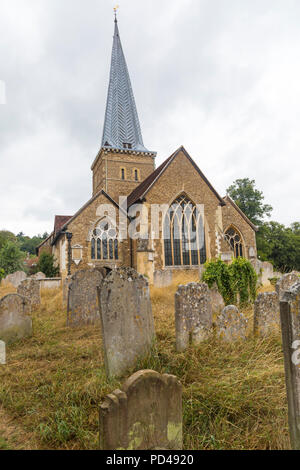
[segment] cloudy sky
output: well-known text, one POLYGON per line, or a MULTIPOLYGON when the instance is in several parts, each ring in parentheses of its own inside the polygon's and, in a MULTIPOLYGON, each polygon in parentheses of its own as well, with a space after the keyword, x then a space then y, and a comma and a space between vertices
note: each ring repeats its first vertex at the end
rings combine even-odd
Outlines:
MULTIPOLYGON (((300 149, 300 4, 299 0, 119 0, 119 28, 136 98, 145 144, 150 149, 158 152, 157 165, 183 144, 219 193, 225 195, 226 189, 235 179, 247 177, 255 179, 258 188, 264 191, 266 202, 274 206, 272 219, 287 224, 300 219, 299 177, 300 171, 299 155, 300 149)), ((29 235, 52 230, 54 214, 71 215, 90 198, 92 189, 90 167, 100 147, 109 72, 113 30, 113 0, 0 0, 0 79, 6 84, 6 104, 0 106, 0 227, 16 232, 22 231, 29 235)))

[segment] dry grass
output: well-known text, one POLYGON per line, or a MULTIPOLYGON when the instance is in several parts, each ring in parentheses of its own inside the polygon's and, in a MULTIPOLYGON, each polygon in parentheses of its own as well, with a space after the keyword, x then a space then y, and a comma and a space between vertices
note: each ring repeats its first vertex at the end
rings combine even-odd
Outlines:
MULTIPOLYGON (((191 348, 183 354, 176 353, 174 347, 175 338, 174 323, 174 295, 178 285, 198 280, 192 276, 178 276, 171 287, 162 289, 151 288, 151 292, 157 335, 157 342, 151 355, 135 368, 149 368, 177 375, 184 385, 184 425, 185 449, 285 449, 289 447, 283 361, 279 334, 266 340, 256 340, 249 329, 248 341, 225 346, 213 338, 197 348, 191 348)), ((98 437, 98 406, 105 395, 121 385, 118 381, 106 381, 101 350, 101 333, 99 328, 91 327, 70 329, 65 326, 66 313, 62 306, 61 291, 43 291, 41 308, 33 314, 34 336, 8 347, 8 365, 0 367, 0 448, 79 449, 96 449, 98 437)), ((245 312, 251 324, 252 308, 245 312)), ((9 292, 0 287, 0 297, 9 292)))

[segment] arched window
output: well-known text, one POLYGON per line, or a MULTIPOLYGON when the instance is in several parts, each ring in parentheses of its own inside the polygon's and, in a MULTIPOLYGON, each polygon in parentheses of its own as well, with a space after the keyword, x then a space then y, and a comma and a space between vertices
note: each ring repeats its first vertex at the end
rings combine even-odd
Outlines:
POLYGON ((191 202, 187 196, 183 195, 176 199, 169 209, 165 217, 163 230, 165 254, 165 266, 197 266, 206 262, 205 231, 203 218, 195 205, 191 202))
POLYGON ((92 235, 91 244, 91 260, 119 260, 119 248, 118 243, 117 232, 115 228, 111 223, 104 219, 98 225, 94 230, 92 235))
POLYGON ((236 258, 239 257, 243 257, 243 244, 241 235, 235 228, 231 226, 225 233, 225 238, 230 245, 233 251, 236 258))

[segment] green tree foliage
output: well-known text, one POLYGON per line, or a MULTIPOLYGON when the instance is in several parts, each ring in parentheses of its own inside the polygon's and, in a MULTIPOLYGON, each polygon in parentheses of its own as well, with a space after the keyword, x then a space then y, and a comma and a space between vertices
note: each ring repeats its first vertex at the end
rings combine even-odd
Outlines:
POLYGON ((203 275, 203 281, 207 283, 210 288, 216 284, 220 293, 222 296, 226 305, 236 305, 239 296, 239 301, 242 306, 255 301, 257 292, 256 288, 258 277, 253 267, 249 261, 242 257, 235 259, 229 266, 219 259, 215 261, 210 261, 205 264, 205 271, 203 275))
POLYGON ((25 236, 21 231, 17 236, 17 240, 19 244, 21 251, 22 251, 26 253, 30 253, 31 255, 35 255, 36 249, 39 244, 48 237, 48 236, 47 232, 42 235, 33 236, 32 238, 28 236, 25 236))
POLYGON ((11 232, 6 230, 1 230, 0 233, 0 249, 2 249, 5 244, 10 241, 16 243, 17 240, 15 235, 11 232))
POLYGON ((300 270, 300 223, 296 222, 289 227, 287 227, 277 222, 270 222, 262 225, 257 234, 257 246, 259 258, 263 261, 271 261, 276 269, 282 271, 300 270))
POLYGON ((40 256, 38 264, 38 270, 46 275, 46 277, 51 278, 56 277, 58 276, 60 271, 59 268, 56 263, 55 258, 53 255, 45 252, 43 252, 40 256))
POLYGON ((227 189, 227 193, 254 224, 260 226, 263 222, 264 217, 266 216, 270 217, 271 213, 273 209, 270 205, 264 203, 264 196, 262 192, 255 188, 255 180, 250 180, 248 177, 243 179, 238 179, 227 189))
POLYGON ((24 263, 23 265, 24 258, 24 254, 20 250, 17 244, 11 241, 7 241, 4 245, 0 250, 0 267, 4 272, 5 276, 13 273, 19 270, 24 270, 24 263))

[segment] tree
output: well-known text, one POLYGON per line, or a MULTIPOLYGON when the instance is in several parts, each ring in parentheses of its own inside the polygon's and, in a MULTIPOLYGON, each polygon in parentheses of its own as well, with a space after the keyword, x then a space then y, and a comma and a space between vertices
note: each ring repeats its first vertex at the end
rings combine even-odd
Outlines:
POLYGON ((6 230, 1 230, 0 233, 0 249, 2 249, 5 244, 9 241, 13 242, 15 243, 17 239, 16 240, 16 236, 11 232, 6 230))
POLYGON ((38 264, 38 271, 42 272, 43 273, 49 278, 57 277, 59 275, 60 271, 59 266, 57 266, 56 261, 54 255, 51 254, 46 252, 42 252, 40 256, 38 264))
POLYGON ((11 241, 7 241, 1 249, 0 252, 0 269, 3 269, 5 276, 13 273, 19 270, 24 270, 24 266, 23 263, 24 259, 24 255, 16 244, 11 241))
POLYGON ((300 223, 297 222, 291 225, 291 227, 287 227, 277 222, 264 223, 260 228, 257 234, 257 246, 259 258, 263 261, 271 261, 278 270, 283 271, 300 270, 300 223))
POLYGON ((255 180, 250 180, 248 177, 243 179, 238 179, 227 189, 227 193, 234 201, 238 206, 253 223, 259 226, 263 224, 263 219, 265 216, 270 217, 271 213, 273 209, 272 206, 263 203, 265 198, 262 192, 255 188, 255 180))
POLYGON ((32 238, 28 236, 26 236, 21 232, 17 235, 17 239, 21 250, 34 256, 36 251, 35 251, 37 247, 42 241, 48 237, 48 236, 47 232, 42 235, 33 236, 32 238))

